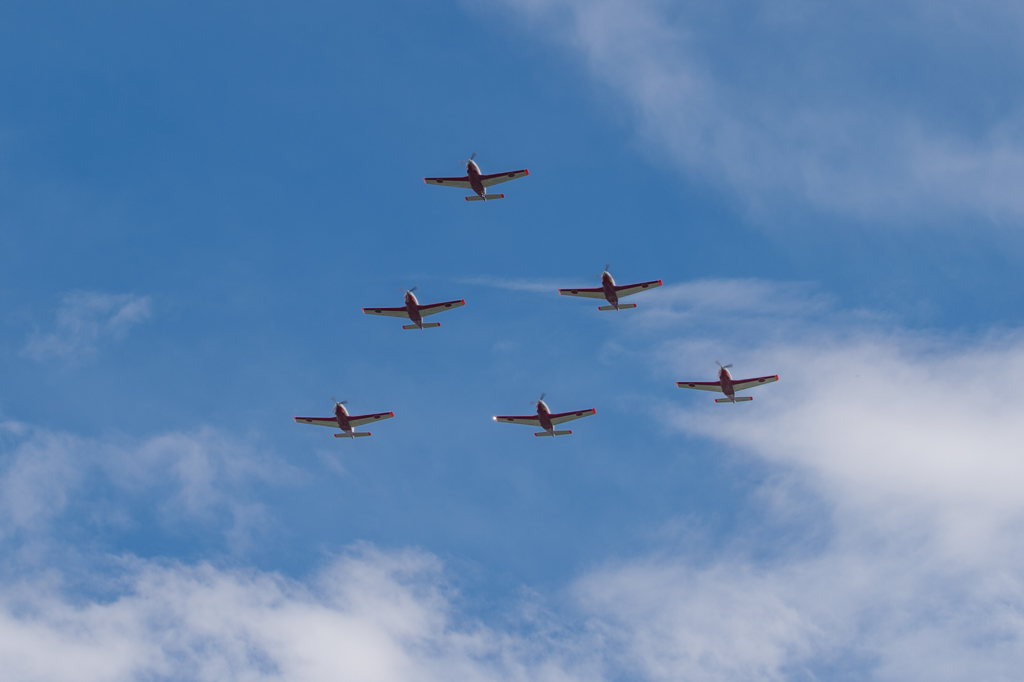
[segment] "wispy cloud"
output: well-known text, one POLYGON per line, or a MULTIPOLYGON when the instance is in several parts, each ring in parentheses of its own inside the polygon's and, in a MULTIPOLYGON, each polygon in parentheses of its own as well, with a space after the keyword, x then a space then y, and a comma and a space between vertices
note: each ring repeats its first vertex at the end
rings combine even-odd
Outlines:
POLYGON ((129 508, 142 501, 158 510, 160 522, 169 527, 198 522, 222 533, 233 550, 243 550, 252 532, 268 519, 262 505, 251 496, 253 483, 277 484, 300 480, 301 473, 273 457, 209 427, 192 433, 173 432, 138 441, 126 438, 93 439, 11 423, 0 426, 3 436, 0 451, 0 542, 16 536, 29 543, 48 538, 56 522, 66 519, 73 501, 79 515, 74 522, 116 526, 129 508), (99 499, 94 495, 98 485, 105 491, 99 499))
POLYGON ((138 296, 127 294, 115 295, 92 292, 75 292, 64 295, 57 311, 54 331, 47 333, 37 332, 30 336, 23 350, 23 354, 38 361, 55 358, 67 360, 73 360, 95 353, 104 342, 122 340, 132 327, 148 320, 151 316, 151 299, 147 296, 138 296))
POLYGON ((610 659, 646 680, 846 679, 899 680, 1011 679, 1024 662, 1024 554, 1017 539, 1024 526, 1024 503, 1015 484, 1023 478, 1024 398, 1007 388, 1024 382, 1024 333, 1017 331, 973 337, 903 329, 891 318, 840 309, 805 286, 744 281, 703 283, 671 292, 649 309, 650 323, 630 330, 632 347, 647 346, 647 357, 658 376, 714 378, 713 359, 733 360, 740 375, 779 373, 780 382, 748 392, 754 403, 719 406, 709 394, 681 391, 654 407, 670 429, 719 444, 716 451, 739 466, 765 472, 756 496, 760 515, 727 543, 668 544, 655 554, 612 562, 579 581, 574 589, 588 621, 601 630, 610 659))
POLYGON ((227 679, 257 680, 319 680, 338 679, 392 681, 491 680, 557 682, 600 679, 587 659, 556 641, 505 633, 459 617, 454 612, 440 563, 432 556, 414 551, 384 552, 363 545, 332 562, 309 582, 301 583, 258 571, 227 571, 205 565, 187 566, 128 559, 124 567, 124 590, 110 599, 81 605, 66 598, 44 581, 0 588, 0 657, 6 680, 97 681, 152 679, 215 681, 227 679))
POLYGON ((991 92, 1002 85, 965 75, 964 63, 1013 83, 1021 74, 1018 34, 1024 19, 1017 3, 991 1, 967 14, 955 3, 933 3, 911 0, 889 3, 832 2, 827 11, 807 0, 768 2, 754 7, 741 3, 664 2, 660 0, 534 0, 506 5, 536 29, 580 55, 595 80, 628 103, 640 136, 655 155, 664 153, 696 182, 709 182, 732 189, 754 210, 802 205, 891 223, 909 218, 941 218, 950 213, 1018 222, 1024 217, 1024 198, 1017 189, 1024 181, 1024 102, 1018 94, 992 99, 991 92))

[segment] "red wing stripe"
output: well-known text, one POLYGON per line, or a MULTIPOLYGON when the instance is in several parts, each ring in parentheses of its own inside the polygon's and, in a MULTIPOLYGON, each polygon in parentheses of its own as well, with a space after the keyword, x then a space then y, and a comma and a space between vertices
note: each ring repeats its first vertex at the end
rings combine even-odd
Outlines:
POLYGON ((588 416, 596 414, 596 409, 585 409, 587 410, 571 411, 563 413, 559 413, 548 415, 553 419, 568 416, 574 416, 579 417, 588 416))
POLYGON ((386 417, 393 417, 395 413, 391 412, 385 412, 383 413, 377 413, 362 415, 350 416, 348 417, 349 421, 361 420, 366 419, 380 419, 386 417))
POLYGON ((520 174, 525 175, 529 175, 529 172, 526 168, 521 170, 512 171, 483 175, 479 176, 481 180, 485 180, 505 176, 510 177, 510 178, 520 174))
MULTIPOLYGON (((676 382, 679 387, 709 386, 721 386, 721 381, 709 382, 691 382, 679 381, 681 382, 676 382)), ((733 382, 734 384, 741 382, 733 382)))
POLYGON ((559 292, 564 294, 566 291, 570 294, 576 294, 580 292, 595 293, 603 293, 603 288, 560 288, 559 292))
POLYGON ((430 184, 442 184, 446 182, 469 182, 470 180, 468 176, 461 177, 439 177, 423 178, 425 183, 430 184))
POLYGON ((399 312, 404 312, 408 309, 403 306, 401 307, 365 307, 361 309, 365 312, 367 311, 378 312, 386 311, 399 312))
POLYGON ((614 288, 617 292, 625 289, 638 288, 644 289, 658 286, 662 286, 662 280, 656 280, 654 281, 643 282, 627 285, 618 285, 614 288))
POLYGON ((422 310, 440 307, 450 308, 465 305, 465 299, 459 299, 461 300, 456 300, 445 302, 419 306, 418 309, 422 310))

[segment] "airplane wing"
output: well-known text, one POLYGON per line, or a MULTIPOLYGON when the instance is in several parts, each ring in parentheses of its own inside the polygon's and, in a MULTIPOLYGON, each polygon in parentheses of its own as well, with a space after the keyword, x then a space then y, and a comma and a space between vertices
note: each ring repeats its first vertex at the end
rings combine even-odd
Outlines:
POLYGON ((480 176, 481 183, 485 188, 529 175, 528 169, 484 175, 480 176))
POLYGON ((779 380, 777 375, 770 376, 760 377, 733 382, 734 391, 738 391, 743 390, 764 384, 771 383, 779 380))
POLYGON ((585 410, 553 414, 550 415, 551 421, 553 425, 561 424, 566 422, 596 414, 596 409, 589 409, 585 410))
POLYGON ((332 428, 340 428, 337 420, 333 417, 326 418, 310 417, 294 417, 294 419, 297 423, 324 426, 332 428))
POLYGON ((620 298, 637 293, 641 291, 662 286, 662 280, 657 280, 655 281, 651 281, 628 285, 618 286, 615 287, 616 293, 620 298))
POLYGON ((349 423, 353 428, 365 425, 374 421, 392 418, 395 414, 392 412, 382 412, 384 413, 379 413, 355 416, 348 416, 349 423))
POLYGON ((528 425, 534 427, 540 427, 540 419, 535 415, 531 416, 497 416, 493 417, 494 421, 502 423, 506 423, 528 425))
POLYGON ((692 389, 714 392, 722 392, 721 383, 717 381, 715 382, 677 382, 677 387, 681 388, 692 389))
POLYGON ((408 310, 404 307, 367 308, 362 309, 365 314, 405 318, 409 318, 408 310))
POLYGON ((419 306, 419 311, 422 317, 446 311, 447 310, 465 305, 465 301, 463 299, 439 303, 419 306))
POLYGON ((444 177, 424 178, 424 182, 429 185, 436 185, 449 186, 459 188, 470 189, 472 188, 468 176, 463 176, 461 177, 444 177))
POLYGON ((583 297, 604 299, 605 296, 603 288, 577 288, 573 289, 559 289, 559 293, 562 295, 583 297))

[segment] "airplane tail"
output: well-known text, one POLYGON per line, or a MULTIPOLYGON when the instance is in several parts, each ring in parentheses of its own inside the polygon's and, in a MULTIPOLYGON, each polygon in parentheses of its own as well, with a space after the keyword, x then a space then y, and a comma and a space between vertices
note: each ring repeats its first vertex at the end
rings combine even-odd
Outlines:
POLYGON ((747 396, 737 397, 733 400, 727 398, 721 399, 716 399, 715 402, 718 403, 739 402, 743 402, 752 401, 754 398, 747 396))
MULTIPOLYGON (((636 308, 636 304, 619 304, 617 309, 625 309, 636 308)), ((602 311, 613 310, 616 308, 613 306, 609 305, 607 306, 599 306, 598 309, 602 311)))
POLYGON ((335 438, 349 438, 368 437, 372 434, 369 432, 352 432, 351 434, 347 433, 337 433, 333 434, 335 438))
POLYGON ((504 199, 504 194, 487 194, 483 197, 478 195, 474 195, 465 197, 466 201, 482 201, 500 199, 504 199))
POLYGON ((573 432, 570 430, 556 430, 552 432, 542 431, 544 432, 536 432, 535 435, 539 437, 554 436, 569 435, 573 432))
MULTIPOLYGON (((424 323, 422 326, 423 329, 431 328, 440 327, 440 323, 424 323)), ((420 327, 414 323, 410 325, 403 325, 403 329, 409 330, 410 329, 416 329, 420 327)))

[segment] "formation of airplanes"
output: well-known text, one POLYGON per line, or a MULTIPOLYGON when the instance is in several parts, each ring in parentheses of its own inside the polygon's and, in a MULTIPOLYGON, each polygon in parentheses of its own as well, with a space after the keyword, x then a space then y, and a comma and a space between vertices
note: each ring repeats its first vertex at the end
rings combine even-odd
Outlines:
MULTIPOLYGON (((485 201, 504 198, 504 194, 487 194, 489 187, 529 175, 529 170, 524 169, 484 175, 480 172, 475 151, 465 163, 466 175, 457 177, 424 177, 427 185, 447 186, 472 190, 476 194, 465 197, 466 201, 485 201)), ((607 264, 599 276, 602 286, 593 288, 558 288, 560 295, 605 300, 608 305, 597 306, 600 311, 617 311, 636 308, 636 303, 620 303, 621 298, 662 286, 662 279, 618 286, 609 270, 611 264, 607 264)), ((362 307, 364 314, 407 319, 412 323, 401 327, 406 330, 439 328, 440 322, 423 322, 424 317, 465 306, 465 299, 421 305, 414 293, 418 286, 404 291, 404 305, 397 307, 362 307)), ((552 413, 544 400, 547 393, 543 393, 535 403, 536 415, 495 415, 493 421, 500 423, 525 425, 542 429, 533 435, 540 437, 553 437, 572 434, 572 430, 558 430, 554 427, 564 423, 597 414, 594 408, 552 413)), ((722 393, 724 397, 715 399, 716 403, 735 403, 752 401, 751 396, 736 396, 736 392, 777 381, 777 374, 738 380, 734 379, 729 370, 731 364, 723 365, 719 365, 718 381, 680 381, 675 384, 680 388, 722 393)), ((354 429, 370 423, 394 417, 393 411, 351 416, 345 406, 346 402, 333 399, 335 405, 333 417, 293 417, 297 423, 329 427, 341 430, 334 437, 352 439, 371 436, 370 432, 359 432, 354 429)))

